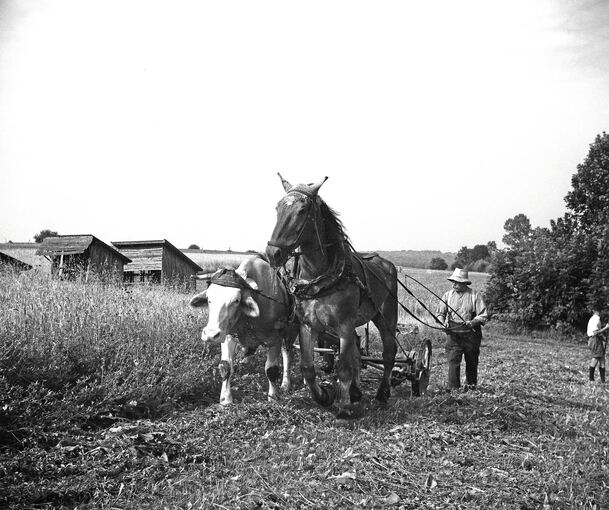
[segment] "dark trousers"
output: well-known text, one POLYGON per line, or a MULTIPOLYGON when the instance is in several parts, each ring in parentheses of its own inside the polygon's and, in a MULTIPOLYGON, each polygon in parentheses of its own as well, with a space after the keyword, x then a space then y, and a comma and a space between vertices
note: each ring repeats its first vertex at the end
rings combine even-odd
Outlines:
POLYGON ((449 334, 446 343, 446 353, 448 365, 448 386, 451 388, 460 388, 460 369, 462 358, 465 357, 466 384, 471 385, 477 385, 477 380, 478 366, 481 338, 480 334, 472 332, 473 333, 449 334))

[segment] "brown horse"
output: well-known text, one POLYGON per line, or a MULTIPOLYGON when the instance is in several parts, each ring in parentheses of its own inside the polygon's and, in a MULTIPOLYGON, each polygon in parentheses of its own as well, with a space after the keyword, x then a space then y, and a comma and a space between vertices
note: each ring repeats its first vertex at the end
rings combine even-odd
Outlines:
POLYGON ((274 267, 282 266, 299 249, 295 278, 289 287, 295 298, 296 314, 300 323, 301 367, 303 375, 315 401, 328 407, 336 399, 339 418, 351 418, 350 404, 361 399, 361 392, 359 388, 360 356, 356 343, 355 328, 372 320, 380 332, 383 344, 384 373, 375 399, 385 403, 390 395, 390 379, 397 349, 395 339, 398 312, 397 297, 397 271, 392 263, 375 254, 365 256, 355 252, 336 213, 319 197, 318 191, 327 178, 314 185, 292 185, 280 176, 286 193, 277 206, 277 221, 266 250, 269 260, 274 267), (338 379, 335 389, 322 387, 317 381, 313 361, 313 347, 317 342, 320 332, 332 331, 340 337, 340 353, 336 371, 338 379))

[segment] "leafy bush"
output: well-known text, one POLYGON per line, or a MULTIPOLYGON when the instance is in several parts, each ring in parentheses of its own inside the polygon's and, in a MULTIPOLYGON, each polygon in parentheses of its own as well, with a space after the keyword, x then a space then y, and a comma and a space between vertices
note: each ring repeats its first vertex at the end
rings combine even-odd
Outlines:
POLYGON ((430 269, 437 270, 446 270, 448 267, 448 265, 444 259, 440 257, 433 257, 431 261, 429 267, 430 269))

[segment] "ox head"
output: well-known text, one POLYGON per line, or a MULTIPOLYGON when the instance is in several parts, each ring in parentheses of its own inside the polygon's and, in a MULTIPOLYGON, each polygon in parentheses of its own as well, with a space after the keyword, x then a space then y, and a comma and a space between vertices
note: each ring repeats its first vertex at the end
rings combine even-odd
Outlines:
POLYGON ((316 184, 300 184, 293 186, 279 174, 286 194, 279 202, 276 207, 277 219, 271 238, 267 245, 266 253, 272 266, 277 267, 283 265, 298 246, 305 243, 312 231, 313 215, 318 198, 318 192, 320 188, 327 179, 326 177, 316 184))
POLYGON ((231 279, 237 283, 233 285, 227 284, 231 280, 221 278, 228 274, 227 270, 221 270, 213 274, 197 275, 196 278, 208 281, 210 284, 208 288, 191 299, 190 305, 194 307, 208 306, 208 321, 201 334, 201 339, 205 342, 222 343, 227 335, 232 332, 237 324, 244 316, 251 317, 258 317, 260 313, 258 305, 252 296, 252 291, 257 290, 257 284, 249 277, 231 270, 234 275, 231 279))

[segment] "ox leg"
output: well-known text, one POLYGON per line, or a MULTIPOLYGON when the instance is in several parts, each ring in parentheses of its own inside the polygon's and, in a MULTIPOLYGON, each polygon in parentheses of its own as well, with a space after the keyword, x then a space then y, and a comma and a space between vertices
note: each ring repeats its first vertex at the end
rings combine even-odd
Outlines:
POLYGON ((300 332, 301 371, 306 384, 309 388, 313 399, 318 403, 324 406, 330 406, 335 398, 331 388, 323 388, 318 384, 314 363, 314 347, 317 343, 318 337, 318 333, 306 326, 302 326, 300 332))
MULTIPOLYGON (((342 419, 347 419, 352 417, 352 413, 350 408, 351 400, 352 383, 356 381, 357 377, 356 370, 360 369, 356 365, 355 360, 359 358, 355 342, 355 334, 353 324, 349 323, 348 325, 341 325, 340 332, 340 354, 337 366, 338 383, 337 388, 337 401, 338 409, 337 418, 342 419)), ((354 395, 357 397, 358 388, 354 395)))
POLYGON ((281 351, 282 356, 283 370, 281 388, 284 391, 290 391, 290 379, 289 372, 291 361, 290 351, 288 347, 282 344, 281 351))
POLYGON ((293 347, 299 328, 293 326, 287 329, 288 331, 282 343, 281 353, 282 351, 283 370, 283 374, 281 388, 285 391, 289 391, 291 386, 290 376, 290 372, 292 356, 293 347))
POLYGON ((233 362, 238 344, 231 335, 227 335, 221 345, 221 361, 218 368, 222 380, 222 384, 220 396, 220 405, 229 405, 233 403, 233 399, 231 390, 230 381, 233 371, 233 362))
POLYGON ((268 398, 269 401, 273 401, 278 399, 278 389, 277 384, 280 378, 279 355, 281 348, 281 341, 277 341, 272 343, 268 350, 265 366, 265 372, 269 383, 268 398))

